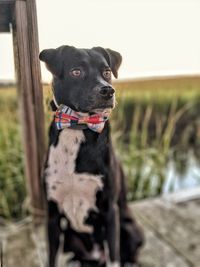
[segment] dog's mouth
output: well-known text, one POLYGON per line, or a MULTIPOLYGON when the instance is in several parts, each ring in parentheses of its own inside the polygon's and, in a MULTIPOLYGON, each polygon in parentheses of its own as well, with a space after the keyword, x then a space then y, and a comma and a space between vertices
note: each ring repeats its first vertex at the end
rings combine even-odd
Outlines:
POLYGON ((98 99, 91 98, 86 101, 79 103, 81 102, 74 102, 73 105, 74 110, 78 112, 93 114, 99 114, 103 113, 107 111, 109 111, 111 112, 115 107, 116 102, 114 97, 111 99, 106 101, 102 101, 98 99))
POLYGON ((107 111, 111 112, 115 107, 115 101, 109 101, 109 103, 102 104, 94 106, 90 108, 89 113, 104 113, 104 111, 107 112, 107 111))
POLYGON ((110 114, 112 111, 114 107, 114 105, 101 105, 103 106, 92 107, 84 109, 86 108, 80 108, 75 106, 75 111, 83 113, 92 115, 95 114, 110 114))
POLYGON ((112 108, 98 108, 96 109, 95 109, 88 113, 92 114, 90 115, 95 114, 100 114, 105 116, 109 116, 112 111, 112 108))
POLYGON ((89 114, 110 114, 112 111, 114 107, 114 105, 103 105, 105 106, 100 106, 93 108, 89 111, 89 114))
POLYGON ((88 113, 92 115, 93 114, 100 114, 108 112, 110 113, 114 108, 115 106, 115 104, 110 104, 108 105, 95 105, 97 106, 91 105, 90 107, 84 108, 80 107, 76 107, 76 111, 84 113, 88 113))

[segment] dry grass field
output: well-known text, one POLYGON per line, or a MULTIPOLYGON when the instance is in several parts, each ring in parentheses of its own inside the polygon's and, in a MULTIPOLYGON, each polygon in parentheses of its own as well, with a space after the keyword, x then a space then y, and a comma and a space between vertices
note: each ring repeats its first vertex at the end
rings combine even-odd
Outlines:
MULTIPOLYGON (((162 193, 165 183, 167 170, 169 161, 173 161, 177 172, 184 173, 187 169, 188 160, 192 152, 195 162, 199 164, 200 128, 200 77, 176 77, 172 78, 163 78, 148 80, 133 80, 116 82, 115 86, 117 90, 117 105, 112 115, 112 132, 113 140, 118 155, 122 161, 128 178, 129 200, 139 199, 157 195, 162 193)), ((23 168, 23 161, 24 155, 21 143, 22 133, 20 122, 20 112, 18 106, 18 100, 17 93, 14 87, 0 88, 0 203, 0 216, 9 219, 21 218, 26 214, 25 201, 26 197, 25 180, 23 168)), ((51 98, 51 91, 50 86, 44 85, 44 100, 46 123, 46 128, 52 116, 49 107, 49 102, 51 98)), ((174 191, 173 180, 168 189, 174 191)), ((200 183, 200 172, 196 180, 200 183)))

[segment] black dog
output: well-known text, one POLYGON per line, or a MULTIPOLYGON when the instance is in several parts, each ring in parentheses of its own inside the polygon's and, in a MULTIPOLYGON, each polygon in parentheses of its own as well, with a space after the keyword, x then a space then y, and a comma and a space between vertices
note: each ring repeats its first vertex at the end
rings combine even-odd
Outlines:
POLYGON ((117 78, 117 73, 122 59, 120 54, 112 50, 99 47, 88 49, 79 49, 69 46, 63 46, 56 49, 47 49, 40 53, 40 60, 44 61, 48 69, 53 75, 52 87, 54 96, 53 109, 58 110, 50 127, 49 135, 50 141, 44 176, 45 186, 48 203, 48 227, 49 249, 49 266, 54 267, 59 244, 60 235, 64 233, 64 252, 74 252, 73 261, 78 261, 83 266, 105 266, 107 260, 115 266, 123 266, 127 263, 133 264, 137 262, 137 253, 143 242, 143 234, 132 217, 127 205, 125 179, 121 166, 115 156, 110 137, 110 129, 108 119, 109 113, 115 103, 115 91, 111 85, 111 72, 117 78), (63 218, 65 218, 67 225, 63 226, 63 218))

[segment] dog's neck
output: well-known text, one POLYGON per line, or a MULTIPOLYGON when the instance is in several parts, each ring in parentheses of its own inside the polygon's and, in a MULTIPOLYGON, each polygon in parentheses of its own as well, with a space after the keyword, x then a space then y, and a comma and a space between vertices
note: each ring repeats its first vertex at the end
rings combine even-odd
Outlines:
POLYGON ((92 114, 80 112, 78 112, 65 105, 61 105, 57 106, 57 104, 54 99, 53 105, 54 104, 53 108, 57 108, 55 112, 55 121, 57 129, 60 130, 67 128, 77 129, 82 130, 87 128, 95 132, 100 133, 102 132, 106 121, 107 121, 111 112, 111 109, 107 109, 101 110, 103 109, 97 109, 92 112, 92 114))

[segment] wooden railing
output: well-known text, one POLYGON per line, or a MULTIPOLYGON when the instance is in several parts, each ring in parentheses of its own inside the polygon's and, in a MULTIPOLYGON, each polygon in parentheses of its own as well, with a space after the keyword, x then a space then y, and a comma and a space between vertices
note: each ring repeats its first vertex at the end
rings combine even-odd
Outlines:
POLYGON ((27 186, 30 199, 30 205, 35 221, 38 222, 44 215, 45 207, 44 209, 43 190, 41 172, 44 161, 45 144, 44 137, 44 120, 43 97, 40 65, 38 57, 39 52, 36 7, 35 0, 17 0, 13 1, 9 0, 0 0, 0 13, 1 17, 0 22, 0 32, 10 31, 13 36, 13 42, 15 65, 19 100, 20 114, 23 132, 22 140, 24 145, 25 157, 25 173, 27 181, 27 186))

